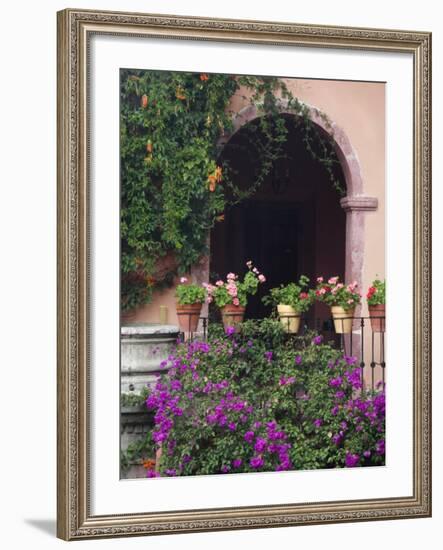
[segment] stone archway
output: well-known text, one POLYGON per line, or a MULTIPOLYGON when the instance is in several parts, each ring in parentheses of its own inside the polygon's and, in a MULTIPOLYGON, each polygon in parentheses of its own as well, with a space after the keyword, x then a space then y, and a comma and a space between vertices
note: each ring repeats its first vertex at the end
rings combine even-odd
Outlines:
MULTIPOLYGON (((310 119, 320 130, 331 137, 345 177, 347 194, 339 202, 346 213, 345 262, 345 278, 347 282, 356 281, 361 289, 363 278, 364 255, 365 241, 365 213, 377 210, 378 206, 378 199, 365 194, 362 174, 360 164, 356 153, 346 133, 335 123, 327 119, 321 111, 312 106, 308 106, 310 119)), ((226 133, 220 140, 219 144, 222 148, 233 136, 239 130, 246 124, 264 115, 253 104, 244 108, 233 117, 233 129, 230 133, 226 133)), ((279 108, 281 115, 294 115, 288 108, 286 101, 280 100, 279 108)))

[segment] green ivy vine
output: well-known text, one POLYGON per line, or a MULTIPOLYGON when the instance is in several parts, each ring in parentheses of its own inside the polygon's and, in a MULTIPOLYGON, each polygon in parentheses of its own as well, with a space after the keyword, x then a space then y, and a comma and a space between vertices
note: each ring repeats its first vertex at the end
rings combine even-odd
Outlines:
POLYGON ((121 303, 124 311, 150 301, 154 289, 171 284, 176 273, 185 273, 207 250, 208 231, 222 218, 226 207, 250 196, 257 190, 271 170, 275 161, 284 156, 283 148, 288 131, 279 107, 280 98, 286 100, 287 110, 297 115, 303 127, 305 147, 328 171, 333 185, 341 190, 332 170, 338 161, 330 141, 317 132, 308 115, 308 108, 291 94, 284 82, 274 77, 263 77, 122 69, 121 73, 120 122, 121 169, 121 303), (247 99, 263 113, 256 125, 245 125, 251 151, 260 161, 252 183, 248 189, 240 189, 235 184, 235 174, 227 159, 221 159, 220 137, 232 130, 232 112, 228 109, 234 95, 247 92, 247 99))

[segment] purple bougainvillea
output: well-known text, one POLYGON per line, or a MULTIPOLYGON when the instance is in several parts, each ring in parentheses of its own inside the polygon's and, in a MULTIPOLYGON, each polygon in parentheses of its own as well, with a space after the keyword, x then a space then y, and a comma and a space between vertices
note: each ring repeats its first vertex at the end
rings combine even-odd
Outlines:
POLYGON ((345 459, 345 463, 346 467, 353 467, 357 466, 360 460, 360 456, 358 454, 346 453, 345 459))
POLYGON ((342 355, 317 336, 310 336, 297 347, 293 344, 289 345, 279 321, 264 320, 259 326, 248 321, 237 327, 229 327, 210 336, 207 342, 195 341, 180 344, 162 365, 162 373, 151 386, 145 404, 153 416, 152 443, 159 450, 156 468, 147 470, 148 477, 212 474, 340 467, 360 467, 385 463, 385 387, 383 383, 372 392, 362 389, 362 372, 354 357, 342 355))

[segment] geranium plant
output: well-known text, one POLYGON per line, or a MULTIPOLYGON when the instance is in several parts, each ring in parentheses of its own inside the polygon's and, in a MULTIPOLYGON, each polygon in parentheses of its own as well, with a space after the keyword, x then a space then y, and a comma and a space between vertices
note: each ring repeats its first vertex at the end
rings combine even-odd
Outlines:
POLYGON ((386 287, 384 280, 375 279, 372 283, 368 290, 366 297, 368 305, 371 306, 382 305, 386 303, 386 299, 385 295, 386 287))
POLYGON ((361 302, 361 296, 358 290, 358 285, 356 281, 347 285, 341 282, 340 281, 338 276, 334 276, 325 281, 323 277, 317 277, 317 285, 315 289, 315 298, 319 301, 331 306, 341 306, 346 312, 353 309, 361 302))
POLYGON ((266 278, 257 268, 253 266, 251 260, 246 263, 248 270, 241 282, 237 274, 233 273, 227 274, 226 281, 220 280, 216 281, 215 285, 209 284, 206 285, 208 303, 214 302, 218 307, 222 308, 227 305, 241 306, 244 307, 247 305, 247 296, 256 294, 259 284, 264 283, 266 278))
POLYGON ((296 311, 300 313, 307 311, 312 304, 315 298, 314 293, 308 288, 309 282, 309 278, 304 275, 302 275, 297 283, 292 283, 271 289, 270 294, 264 297, 262 301, 266 305, 271 305, 276 306, 280 304, 290 306, 296 311))
POLYGON ((177 285, 175 294, 179 305, 201 304, 205 301, 206 297, 206 292, 204 286, 188 283, 188 279, 185 277, 181 277, 179 286, 177 285))

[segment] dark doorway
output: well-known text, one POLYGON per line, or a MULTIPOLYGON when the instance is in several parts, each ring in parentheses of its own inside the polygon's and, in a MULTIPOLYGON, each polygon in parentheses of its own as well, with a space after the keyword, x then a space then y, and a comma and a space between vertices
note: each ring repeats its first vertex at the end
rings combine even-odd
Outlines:
MULTIPOLYGON (((270 309, 262 304, 262 298, 273 287, 297 281, 302 274, 308 275, 314 285, 316 277, 321 275, 327 277, 337 275, 344 279, 346 215, 340 204, 340 197, 332 185, 326 170, 306 149, 299 125, 292 123, 291 117, 287 117, 288 135, 286 146, 288 160, 285 169, 285 181, 277 181, 272 171, 252 197, 226 210, 224 222, 216 224, 212 231, 210 244, 211 256, 210 265, 211 279, 225 278, 227 273, 233 271, 242 277, 246 271, 246 261, 251 260, 266 277, 266 283, 260 286, 258 294, 248 300, 246 318, 262 318, 270 314, 270 309)), ((223 153, 236 170, 239 185, 246 187, 251 184, 254 159, 244 153, 245 149, 244 137, 240 129, 231 140, 242 144, 242 148, 226 145, 223 153)), ((330 317, 327 308, 318 304, 310 311, 310 317, 324 319, 330 317)), ((338 164, 336 176, 344 182, 343 172, 338 164)))
POLYGON ((296 203, 281 203, 269 201, 255 201, 251 200, 232 208, 227 215, 225 221, 225 229, 230 243, 228 253, 216 253, 216 244, 213 245, 213 261, 211 267, 214 277, 221 278, 225 276, 228 271, 232 270, 237 273, 244 274, 246 262, 250 260, 266 277, 266 284, 260 285, 258 294, 249 298, 246 314, 248 318, 260 318, 269 314, 271 309, 262 303, 262 298, 270 289, 282 283, 293 281, 299 271, 299 245, 298 240, 300 236, 299 207, 296 203))

